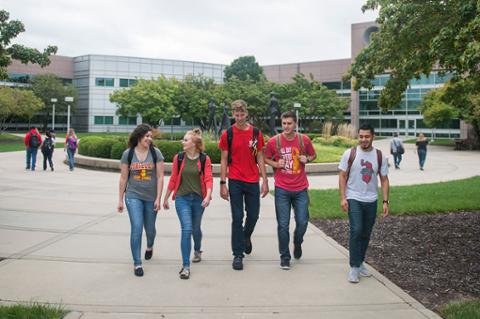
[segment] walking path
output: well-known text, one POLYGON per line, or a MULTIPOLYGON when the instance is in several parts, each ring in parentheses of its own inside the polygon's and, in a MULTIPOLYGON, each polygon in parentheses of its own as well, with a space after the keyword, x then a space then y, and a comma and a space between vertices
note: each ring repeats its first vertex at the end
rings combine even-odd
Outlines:
MULTIPOLYGON (((157 237, 153 259, 144 263, 145 277, 139 278, 133 275, 129 244, 129 223, 127 214, 116 214, 118 173, 114 173, 77 169, 71 173, 61 161, 64 156, 61 150, 55 152, 56 172, 38 170, 34 172, 24 170, 24 152, 0 153, 0 258, 5 258, 0 264, 0 303, 32 302, 59 303, 73 312, 67 318, 95 319, 124 318, 385 318, 439 318, 373 269, 374 277, 365 279, 355 286, 346 281, 348 266, 347 251, 311 224, 305 238, 303 258, 298 261, 293 261, 291 271, 280 270, 273 197, 269 195, 261 203, 261 214, 253 239, 253 253, 245 259, 245 270, 235 272, 231 267, 229 204, 218 197, 218 178, 214 184, 214 200, 205 213, 203 224, 204 239, 203 243, 204 259, 201 263, 192 265, 191 280, 180 280, 178 275, 181 265, 179 241, 180 227, 174 208, 169 211, 160 211, 157 221, 157 237)), ((428 158, 425 172, 415 171, 412 159, 407 158, 401 170, 392 172, 392 184, 429 182, 450 177, 461 178, 478 174, 479 153, 467 152, 446 152, 432 148, 428 158), (422 179, 416 177, 424 173, 422 179)), ((329 176, 315 176, 310 179, 313 186, 336 187, 336 178, 329 176)))

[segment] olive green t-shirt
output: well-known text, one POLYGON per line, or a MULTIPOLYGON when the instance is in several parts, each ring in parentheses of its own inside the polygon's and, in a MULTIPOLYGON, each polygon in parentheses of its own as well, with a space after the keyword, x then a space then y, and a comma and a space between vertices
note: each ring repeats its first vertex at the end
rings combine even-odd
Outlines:
POLYGON ((195 193, 203 197, 202 192, 199 170, 198 167, 198 158, 194 159, 195 160, 190 159, 185 154, 184 161, 184 166, 183 170, 181 174, 181 183, 177 191, 177 195, 183 196, 188 194, 195 193))

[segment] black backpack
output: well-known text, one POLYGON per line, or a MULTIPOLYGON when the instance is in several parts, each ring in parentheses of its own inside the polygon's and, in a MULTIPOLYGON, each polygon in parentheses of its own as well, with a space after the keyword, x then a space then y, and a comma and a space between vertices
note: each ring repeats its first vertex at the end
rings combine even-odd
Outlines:
POLYGON ((48 139, 47 137, 43 143, 42 148, 42 152, 47 153, 47 152, 51 152, 54 148, 53 140, 50 136, 48 139))
POLYGON ((40 144, 40 141, 37 135, 38 134, 31 134, 29 138, 29 147, 36 148, 38 148, 40 144))
MULTIPOLYGON (((227 129, 227 133, 228 153, 228 165, 230 165, 232 161, 231 155, 231 151, 233 139, 233 127, 231 127, 227 129)), ((257 161, 257 157, 258 149, 257 151, 258 141, 259 129, 255 127, 253 127, 253 132, 252 141, 255 141, 255 144, 252 149, 252 156, 254 156, 255 160, 256 163, 257 161)))
MULTIPOLYGON (((204 174, 207 154, 203 152, 201 152, 199 156, 200 161, 201 165, 201 174, 204 174)), ((184 158, 185 152, 184 153, 183 151, 178 153, 177 160, 178 174, 180 171, 181 163, 182 163, 184 158)))

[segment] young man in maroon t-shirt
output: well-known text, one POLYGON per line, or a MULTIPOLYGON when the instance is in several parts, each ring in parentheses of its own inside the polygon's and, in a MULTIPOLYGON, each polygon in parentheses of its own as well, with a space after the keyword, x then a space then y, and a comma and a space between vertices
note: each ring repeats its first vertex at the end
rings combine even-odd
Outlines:
POLYGON ((262 178, 261 193, 263 198, 267 195, 269 190, 263 154, 264 141, 262 133, 247 122, 248 111, 246 102, 242 100, 237 100, 232 103, 232 110, 235 123, 229 130, 223 132, 219 144, 221 151, 221 169, 220 194, 223 199, 230 200, 232 219, 232 233, 231 244, 234 257, 232 267, 236 270, 242 270, 244 253, 250 254, 252 250, 251 236, 259 216, 260 198, 259 175, 261 174, 262 178), (246 216, 245 225, 243 225, 244 211, 246 209, 246 216), (229 136, 231 136, 231 144, 229 148, 229 136), (227 186, 227 167, 228 169, 228 189, 227 186))
POLYGON ((297 122, 296 114, 289 110, 281 115, 282 128, 283 132, 271 138, 268 142, 265 153, 265 162, 274 168, 275 172, 274 178, 275 182, 275 207, 278 227, 277 225, 279 243, 280 261, 281 268, 287 270, 290 268, 290 261, 291 257, 289 247, 290 234, 289 233, 290 213, 292 206, 294 209, 295 219, 296 225, 294 233, 294 255, 295 259, 301 258, 302 252, 301 244, 308 225, 309 216, 308 203, 309 205, 308 188, 308 182, 305 171, 305 164, 316 159, 316 154, 312 144, 308 136, 295 133, 297 122))

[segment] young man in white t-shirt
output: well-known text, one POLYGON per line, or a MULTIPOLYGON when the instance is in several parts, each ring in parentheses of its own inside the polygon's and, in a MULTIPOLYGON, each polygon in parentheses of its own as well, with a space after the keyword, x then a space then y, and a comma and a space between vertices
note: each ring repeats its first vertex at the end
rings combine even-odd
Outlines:
POLYGON ((340 204, 343 211, 348 212, 349 218, 350 234, 349 241, 350 271, 348 277, 348 281, 352 283, 359 283, 359 276, 366 277, 372 276, 363 264, 370 237, 375 222, 377 207, 377 192, 378 184, 377 173, 380 179, 383 197, 383 218, 389 214, 389 205, 388 196, 389 192, 388 167, 386 158, 381 152, 373 147, 372 144, 374 137, 374 128, 369 124, 362 124, 358 131, 359 144, 356 148, 348 149, 343 155, 339 167, 340 170, 339 177, 340 204))

